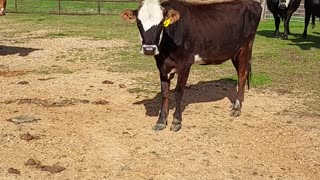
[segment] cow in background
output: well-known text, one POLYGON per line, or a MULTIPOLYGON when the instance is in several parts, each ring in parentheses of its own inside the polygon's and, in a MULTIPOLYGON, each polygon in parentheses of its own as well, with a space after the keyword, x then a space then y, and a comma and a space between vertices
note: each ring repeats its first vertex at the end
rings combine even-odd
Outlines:
POLYGON ((279 37, 280 37, 279 29, 280 21, 283 20, 284 22, 284 32, 282 36, 283 39, 288 39, 288 34, 290 34, 289 25, 290 19, 292 15, 297 9, 300 5, 301 0, 267 0, 267 6, 269 10, 273 15, 275 22, 275 28, 274 37, 278 38, 279 37))
POLYGON ((306 38, 307 36, 307 30, 311 15, 312 17, 312 24, 314 27, 315 23, 315 16, 320 17, 320 0, 305 0, 304 4, 305 10, 305 26, 304 31, 302 35, 303 38, 306 38))
POLYGON ((136 23, 139 31, 141 42, 141 53, 154 56, 159 72, 161 87, 162 102, 159 119, 153 129, 156 130, 161 130, 166 127, 169 108, 170 81, 176 73, 177 81, 175 91, 175 97, 176 107, 173 116, 173 121, 170 130, 177 131, 181 129, 182 113, 181 104, 185 88, 192 64, 199 64, 205 65, 214 64, 220 64, 231 59, 238 76, 238 90, 237 97, 232 107, 232 116, 239 116, 241 111, 246 81, 250 78, 251 60, 253 43, 258 25, 260 20, 262 9, 261 5, 257 2, 252 0, 239 0, 227 2, 199 4, 195 3, 190 3, 179 0, 172 0, 166 1, 160 4, 159 0, 143 0, 137 10, 126 10, 121 13, 121 17, 125 20, 131 22, 136 23))
MULTIPOLYGON (((311 22, 312 28, 314 28, 316 23, 316 16, 314 15, 312 15, 311 18, 312 21, 311 22)), ((319 19, 320 21, 320 18, 319 19)))
POLYGON ((0 0, 0 16, 5 15, 6 1, 7 0, 0 0))

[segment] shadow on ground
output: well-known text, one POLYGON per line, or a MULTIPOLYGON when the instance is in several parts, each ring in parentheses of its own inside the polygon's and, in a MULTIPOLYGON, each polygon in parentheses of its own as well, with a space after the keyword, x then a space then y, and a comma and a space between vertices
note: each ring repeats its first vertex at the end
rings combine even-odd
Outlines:
POLYGON ((4 46, 0 45, 0 56, 12 55, 17 54, 20 56, 28 56, 31 52, 39 50, 43 50, 42 49, 26 48, 22 47, 10 46, 4 46))
MULTIPOLYGON (((305 50, 310 50, 311 48, 315 48, 320 49, 320 36, 316 36, 319 35, 320 35, 320 33, 315 32, 311 33, 309 32, 306 39, 302 38, 302 31, 301 34, 293 33, 290 35, 288 40, 284 40, 284 41, 288 41, 288 45, 298 46, 300 49, 305 50)), ((270 30, 260 30, 262 31, 257 31, 257 34, 268 38, 273 38, 274 31, 270 30)))
MULTIPOLYGON (((235 101, 237 93, 237 81, 229 79, 219 79, 221 80, 209 81, 200 81, 199 83, 192 85, 186 87, 182 104, 182 111, 184 111, 185 107, 191 104, 196 103, 211 102, 218 101, 227 97, 230 101, 231 106, 231 102, 235 101)), ((161 104, 161 93, 159 92, 153 98, 140 101, 133 103, 136 104, 144 104, 146 111, 146 115, 151 116, 158 116, 161 104)), ((171 91, 169 109, 173 109, 175 104, 174 103, 173 91, 171 91)))

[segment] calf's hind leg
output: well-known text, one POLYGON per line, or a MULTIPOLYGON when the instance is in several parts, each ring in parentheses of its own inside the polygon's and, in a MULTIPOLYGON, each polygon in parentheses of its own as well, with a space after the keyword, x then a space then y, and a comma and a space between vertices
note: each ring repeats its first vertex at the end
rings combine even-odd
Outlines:
POLYGON ((244 93, 246 81, 248 77, 249 73, 250 64, 251 62, 252 46, 253 42, 251 41, 246 45, 245 45, 237 55, 236 57, 232 59, 233 64, 235 67, 237 71, 238 77, 238 87, 237 98, 234 103, 232 107, 231 115, 235 117, 237 117, 241 115, 242 102, 244 101, 244 93))

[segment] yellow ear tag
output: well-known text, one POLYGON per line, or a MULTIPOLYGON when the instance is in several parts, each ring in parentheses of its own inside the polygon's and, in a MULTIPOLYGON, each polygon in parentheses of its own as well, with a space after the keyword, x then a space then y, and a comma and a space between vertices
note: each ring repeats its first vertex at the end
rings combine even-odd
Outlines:
POLYGON ((170 22, 172 18, 170 17, 169 19, 165 20, 163 24, 164 24, 164 27, 168 27, 170 24, 170 22))

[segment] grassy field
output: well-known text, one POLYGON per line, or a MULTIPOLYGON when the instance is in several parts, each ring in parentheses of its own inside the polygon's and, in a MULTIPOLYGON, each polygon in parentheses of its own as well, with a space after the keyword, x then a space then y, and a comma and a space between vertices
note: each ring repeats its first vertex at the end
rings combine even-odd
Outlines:
MULTIPOLYGON (((59 6, 57 0, 13 0, 9 1, 8 0, 7 9, 8 12, 16 12, 14 11, 25 13, 41 13, 43 14, 52 13, 54 14, 59 13, 59 6), (17 1, 17 8, 16 10, 15 1, 17 1)), ((62 1, 60 3, 60 13, 63 14, 98 14, 98 8, 99 4, 97 0, 77 1, 62 1)), ((118 14, 124 7, 129 8, 133 8, 137 6, 137 2, 100 2, 100 14, 118 14)))
MULTIPOLYGON (((289 36, 289 40, 285 40, 272 38, 274 27, 274 21, 262 21, 259 26, 254 46, 253 57, 253 75, 252 84, 255 89, 263 91, 269 90, 281 93, 292 94, 306 99, 305 103, 316 112, 320 112, 320 28, 318 23, 315 29, 309 28, 309 34, 307 39, 302 39, 301 35, 303 31, 304 24, 300 22, 292 22, 290 26, 292 34, 289 36)), ((124 72, 133 72, 137 71, 150 72, 157 72, 153 58, 143 56, 139 54, 139 43, 138 32, 134 24, 129 24, 122 21, 118 15, 100 16, 65 16, 40 14, 17 14, 7 13, 6 20, 10 22, 6 26, 0 25, 1 29, 9 28, 14 29, 0 36, 7 39, 18 34, 35 31, 40 29, 45 30, 51 30, 47 37, 88 37, 98 39, 122 39, 128 41, 132 44, 132 48, 122 48, 111 51, 105 50, 120 63, 108 69, 109 71, 124 72)), ((219 66, 194 66, 192 73, 202 80, 225 78, 228 79, 236 79, 235 70, 229 61, 219 66)), ((146 77, 142 80, 158 86, 158 79, 146 77)), ((100 62, 102 64, 108 62, 100 62)), ((281 30, 283 29, 281 23, 281 30)))

